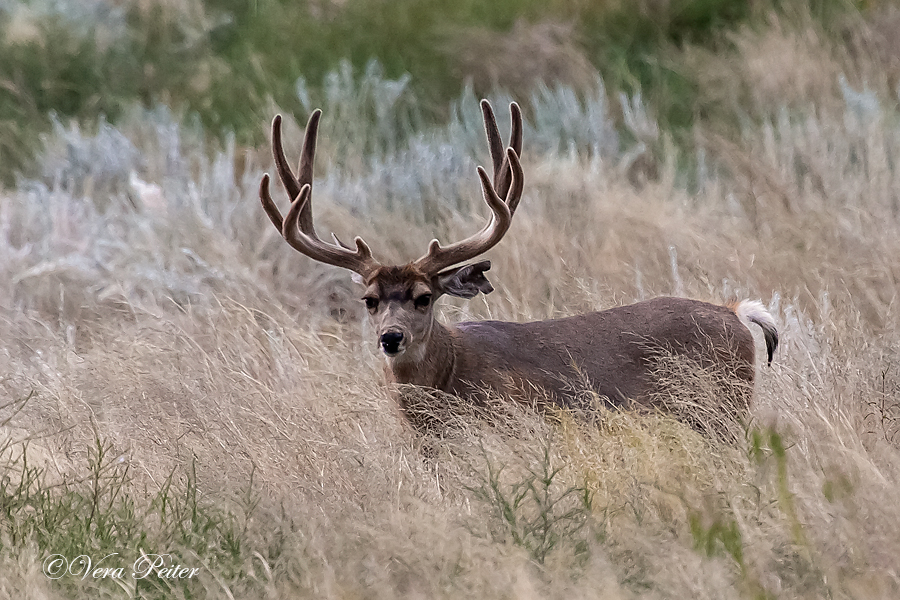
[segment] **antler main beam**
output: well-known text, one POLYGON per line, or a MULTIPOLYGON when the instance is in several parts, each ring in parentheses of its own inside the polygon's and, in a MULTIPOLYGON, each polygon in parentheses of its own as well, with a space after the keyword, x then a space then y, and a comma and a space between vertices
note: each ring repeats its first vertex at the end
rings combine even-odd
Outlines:
POLYGON ((349 248, 335 238, 336 244, 325 243, 316 235, 312 213, 312 194, 313 166, 319 120, 321 116, 321 110, 317 109, 310 116, 305 132, 302 152, 296 178, 288 164, 283 151, 281 132, 281 115, 275 115, 272 126, 272 142, 274 159, 279 176, 292 202, 287 214, 284 219, 269 193, 269 174, 264 174, 260 185, 259 194, 264 210, 276 228, 290 245, 303 254, 317 261, 351 270, 365 277, 382 265, 372 257, 371 250, 362 238, 355 237, 356 250, 349 248))
POLYGON ((487 100, 482 100, 481 105, 486 133, 493 163, 493 183, 482 167, 478 167, 484 198, 492 212, 491 220, 482 230, 470 237, 443 248, 436 239, 431 242, 427 253, 413 263, 426 273, 434 274, 446 268, 471 259, 485 252, 498 243, 509 229, 513 215, 520 201, 524 185, 524 176, 519 157, 522 146, 522 116, 518 105, 514 102, 510 104, 511 124, 510 144, 504 153, 501 137, 491 105, 487 100))

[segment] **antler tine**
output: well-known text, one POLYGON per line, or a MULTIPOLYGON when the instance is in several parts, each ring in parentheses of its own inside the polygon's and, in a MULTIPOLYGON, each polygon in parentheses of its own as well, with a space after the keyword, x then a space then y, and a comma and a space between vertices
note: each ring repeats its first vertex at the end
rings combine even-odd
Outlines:
MULTIPOLYGON (((281 115, 276 115, 272 124, 272 138, 273 154, 279 176, 291 199, 297 198, 303 185, 313 186, 313 168, 316 146, 318 128, 322 110, 316 108, 310 116, 305 130, 303 146, 298 167, 298 174, 296 178, 285 157, 282 142, 281 127, 282 119, 281 115)), ((312 216, 312 206, 311 199, 300 215, 300 221, 303 225, 304 230, 315 232, 312 216)))
MULTIPOLYGON (((518 152, 512 147, 507 149, 507 161, 510 168, 510 179, 509 188, 506 193, 506 203, 510 212, 510 219, 513 216, 521 199, 524 188, 524 175, 518 152)), ((521 148, 521 139, 518 146, 521 148)))
POLYGON ((504 151, 502 140, 493 110, 490 102, 486 99, 482 99, 480 105, 482 110, 485 129, 493 165, 494 185, 496 187, 499 174, 503 165, 504 151))
POLYGON ((280 178, 293 201, 284 219, 269 193, 269 175, 265 174, 262 179, 259 192, 261 202, 269 218, 290 245, 303 254, 317 261, 351 270, 365 276, 382 265, 373 258, 368 246, 359 236, 354 239, 356 250, 351 249, 335 237, 336 245, 323 242, 316 234, 313 221, 311 196, 312 190, 313 164, 318 126, 321 111, 317 109, 311 115, 307 125, 299 167, 299 178, 295 177, 285 158, 281 138, 281 116, 277 115, 273 121, 272 130, 273 153, 280 178))
MULTIPOLYGON (((485 129, 492 159, 494 176, 493 181, 495 189, 499 195, 505 197, 509 189, 511 173, 509 162, 505 155, 500 134, 492 108, 488 100, 484 99, 481 103, 485 129)), ((523 123, 521 110, 517 103, 513 102, 510 105, 510 141, 509 146, 516 152, 517 156, 521 156, 523 133, 523 123)), ((511 206, 511 210, 514 214, 516 206, 511 206)))
POLYGON ((283 218, 277 206, 272 199, 269 192, 269 182, 270 178, 267 172, 262 178, 259 190, 259 194, 261 202, 266 213, 270 220, 278 231, 281 232, 283 228, 283 218))
POLYGON ((495 190, 489 177, 484 169, 479 166, 478 171, 482 186, 484 199, 492 211, 491 220, 482 230, 470 237, 442 248, 437 239, 431 241, 427 254, 417 260, 413 263, 426 273, 435 274, 443 269, 471 259, 487 251, 499 242, 509 229, 512 219, 512 211, 509 207, 517 205, 523 189, 523 171, 517 155, 510 147, 506 152, 506 160, 510 163, 512 183, 505 198, 501 198, 495 190))

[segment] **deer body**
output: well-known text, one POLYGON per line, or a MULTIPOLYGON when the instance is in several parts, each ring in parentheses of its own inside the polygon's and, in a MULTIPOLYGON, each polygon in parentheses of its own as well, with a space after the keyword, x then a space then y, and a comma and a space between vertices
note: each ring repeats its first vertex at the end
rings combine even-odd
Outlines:
MULTIPOLYGON (((292 201, 284 218, 269 195, 269 175, 263 175, 259 195, 267 215, 291 246, 314 260, 354 271, 354 279, 364 287, 363 298, 386 360, 385 371, 388 382, 421 385, 477 402, 491 392, 523 401, 535 400, 569 407, 582 408, 586 391, 605 397, 613 404, 650 403, 661 385, 654 367, 663 354, 686 358, 742 384, 753 382, 755 347, 747 323, 755 323, 763 329, 770 363, 778 341, 773 319, 759 302, 747 300, 726 306, 679 298, 658 298, 630 305, 561 319, 523 323, 488 321, 443 325, 434 316, 434 302, 443 294, 469 298, 494 291, 485 274, 491 267, 488 260, 463 265, 497 244, 507 232, 523 191, 523 172, 519 160, 522 144, 522 116, 515 102, 510 106, 512 122, 509 146, 504 150, 493 112, 486 100, 481 104, 493 165, 493 178, 478 166, 484 198, 493 216, 480 232, 445 247, 434 239, 423 257, 402 266, 384 265, 374 259, 368 246, 360 237, 354 239, 355 249, 334 238, 335 244, 323 242, 315 231, 312 213, 312 169, 320 111, 314 111, 308 122, 297 177, 286 163, 281 143, 280 115, 273 121, 273 153, 280 178, 292 201)), ((745 405, 752 387, 740 384, 739 402, 745 405)))
POLYGON ((559 319, 524 323, 497 321, 467 322, 446 326, 435 321, 421 361, 388 359, 385 370, 390 382, 421 385, 464 397, 479 397, 486 389, 518 400, 547 399, 560 406, 579 408, 588 389, 616 405, 648 399, 657 390, 652 371, 661 351, 684 357, 701 366, 734 373, 739 380, 752 384, 754 376, 754 340, 748 328, 731 308, 693 300, 677 298, 656 298, 627 306, 559 319))

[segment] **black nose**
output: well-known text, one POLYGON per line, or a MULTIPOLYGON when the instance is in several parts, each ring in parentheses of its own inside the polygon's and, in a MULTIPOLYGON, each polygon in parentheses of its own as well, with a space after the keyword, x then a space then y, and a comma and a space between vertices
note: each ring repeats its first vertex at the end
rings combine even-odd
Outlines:
POLYGON ((399 347, 404 338, 403 333, 397 332, 386 332, 380 336, 380 343, 384 352, 390 355, 397 354, 400 348, 399 347))

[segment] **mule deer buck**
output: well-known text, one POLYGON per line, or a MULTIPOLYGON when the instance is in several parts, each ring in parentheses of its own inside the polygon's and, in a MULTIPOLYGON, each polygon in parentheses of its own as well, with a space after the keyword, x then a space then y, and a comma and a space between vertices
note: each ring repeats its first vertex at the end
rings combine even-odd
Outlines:
POLYGON ((385 373, 389 382, 433 388, 477 403, 489 392, 522 400, 538 398, 561 406, 580 407, 585 387, 616 405, 632 402, 648 405, 659 386, 653 370, 661 351, 719 370, 742 386, 740 403, 747 405, 754 376, 755 343, 746 323, 756 323, 763 331, 770 364, 778 341, 774 320, 759 302, 746 300, 724 306, 688 299, 663 297, 606 310, 565 318, 525 323, 494 321, 466 322, 453 325, 442 324, 433 316, 436 299, 446 294, 468 299, 494 290, 485 275, 491 264, 488 260, 461 265, 487 252, 506 235, 523 192, 523 172, 519 158, 522 146, 522 115, 516 103, 511 104, 511 138, 505 151, 490 103, 482 101, 481 105, 493 166, 493 178, 480 166, 477 171, 492 218, 477 234, 444 247, 434 239, 423 256, 402 266, 386 265, 374 259, 369 246, 357 236, 353 248, 334 237, 334 244, 322 241, 315 231, 312 209, 313 162, 321 110, 313 112, 307 124, 297 175, 288 166, 282 147, 280 114, 272 124, 272 147, 278 174, 292 202, 284 218, 270 196, 268 173, 262 177, 259 193, 265 212, 290 246, 311 259, 350 270, 365 288, 363 298, 386 360, 385 373))

